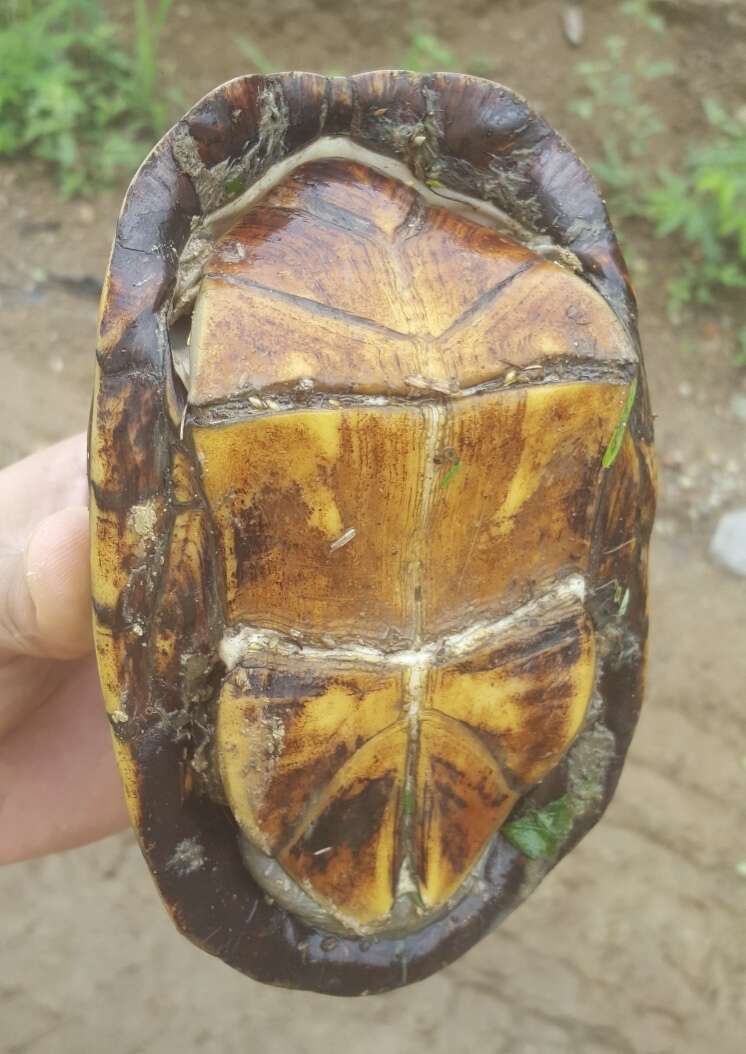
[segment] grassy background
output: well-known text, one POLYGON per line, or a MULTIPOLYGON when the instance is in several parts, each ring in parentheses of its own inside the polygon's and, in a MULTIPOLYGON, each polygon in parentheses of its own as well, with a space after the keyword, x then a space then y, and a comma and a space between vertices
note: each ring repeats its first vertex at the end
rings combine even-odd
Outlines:
MULTIPOLYGON (((650 0, 626 0, 621 6, 633 34, 646 33, 647 44, 640 49, 621 32, 604 37, 599 51, 575 65, 576 91, 568 109, 571 116, 599 131, 589 161, 606 194, 613 217, 624 235, 626 224, 644 224, 654 238, 671 240, 677 247, 681 258, 668 277, 668 307, 675 320, 690 303, 712 304, 723 291, 746 288, 746 113, 730 114, 716 97, 701 100, 708 132, 666 157, 671 131, 656 101, 656 85, 675 79, 675 67, 665 56, 665 23, 650 0)), ((158 51, 173 8, 172 0, 132 0, 128 28, 111 20, 99 0, 5 0, 0 10, 0 156, 42 158, 49 166, 62 196, 90 195, 134 169, 146 150, 186 106, 185 94, 160 75, 158 51)), ((392 46, 392 64, 416 70, 461 69, 486 77, 495 74, 488 57, 460 54, 425 26, 412 24, 392 46)), ((237 40, 248 70, 270 72, 276 63, 245 35, 237 40)), ((736 362, 746 366, 746 324, 737 328, 736 362)))

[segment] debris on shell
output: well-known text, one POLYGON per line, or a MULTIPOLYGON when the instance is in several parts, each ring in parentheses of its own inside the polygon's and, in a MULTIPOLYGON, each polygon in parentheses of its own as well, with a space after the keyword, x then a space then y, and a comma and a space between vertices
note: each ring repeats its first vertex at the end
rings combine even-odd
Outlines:
POLYGON ((341 535, 330 544, 330 551, 335 552, 346 545, 356 537, 356 529, 352 527, 344 531, 342 535, 341 535))
POLYGON ((406 384, 414 388, 425 391, 436 391, 443 394, 453 394, 458 391, 458 385, 452 381, 438 380, 429 378, 419 375, 411 375, 404 378, 406 384))
POLYGON ((176 871, 179 875, 187 875, 204 867, 206 860, 204 849, 195 838, 181 840, 176 846, 174 852, 166 865, 168 869, 176 871))
POLYGON ((155 529, 157 520, 156 510, 153 502, 149 502, 133 506, 130 510, 128 517, 129 524, 134 531, 143 538, 151 535, 155 529))

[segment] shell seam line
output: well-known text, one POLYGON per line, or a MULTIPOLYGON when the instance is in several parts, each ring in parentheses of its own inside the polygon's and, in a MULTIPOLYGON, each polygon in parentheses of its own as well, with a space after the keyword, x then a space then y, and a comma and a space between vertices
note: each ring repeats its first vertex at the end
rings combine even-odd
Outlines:
POLYGON ((233 286, 240 289, 245 289, 265 295, 268 299, 296 305, 308 311, 310 315, 315 314, 341 322, 362 327, 387 336, 412 341, 416 335, 400 332, 368 318, 331 306, 301 295, 274 288, 241 275, 223 274, 205 270, 203 278, 233 286))
POLYGON ((585 362, 549 364, 545 363, 513 368, 518 377, 508 381, 504 375, 464 388, 451 388, 420 377, 409 378, 412 394, 377 394, 303 391, 297 395, 283 391, 260 393, 254 390, 237 393, 233 396, 204 405, 189 404, 188 424, 198 427, 236 423, 280 414, 313 410, 364 407, 404 407, 415 408, 429 405, 442 406, 444 399, 458 400, 492 392, 518 391, 543 385, 565 385, 582 383, 628 385, 636 372, 636 363, 624 361, 604 363, 594 360, 585 362), (536 375, 540 369, 544 372, 540 377, 536 375))
MULTIPOLYGON (((404 798, 399 807, 398 842, 398 872, 395 883, 396 898, 410 890, 413 875, 417 875, 415 836, 413 815, 408 803, 415 800, 420 746, 420 718, 427 686, 426 659, 423 654, 419 662, 410 664, 405 670, 403 687, 407 714, 407 743, 402 793, 404 798)), ((421 411, 425 426, 425 439, 423 455, 422 483, 419 498, 418 520, 413 541, 413 558, 410 565, 407 585, 414 618, 414 639, 418 651, 422 653, 424 621, 423 600, 424 557, 436 493, 438 455, 443 444, 449 410, 443 405, 422 406, 421 411)))
POLYGON ((500 619, 478 621, 467 629, 412 648, 404 648, 387 652, 369 645, 331 643, 323 646, 305 646, 292 635, 256 627, 244 626, 224 636, 220 644, 220 656, 229 672, 254 655, 258 658, 301 658, 308 661, 351 663, 399 668, 428 664, 438 665, 467 657, 487 643, 495 640, 547 610, 572 600, 584 602, 586 593, 585 578, 577 573, 563 579, 552 589, 500 619))

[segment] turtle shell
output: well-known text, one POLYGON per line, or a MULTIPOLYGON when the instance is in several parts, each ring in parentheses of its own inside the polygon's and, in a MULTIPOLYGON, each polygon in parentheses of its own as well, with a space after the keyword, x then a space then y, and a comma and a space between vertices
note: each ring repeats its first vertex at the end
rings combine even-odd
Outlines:
POLYGON ((384 73, 330 79, 302 74, 241 78, 214 91, 162 140, 137 174, 124 204, 104 289, 90 445, 94 610, 99 671, 134 829, 178 928, 198 944, 258 980, 336 994, 379 992, 425 977, 462 953, 524 898, 601 815, 613 792, 641 702, 646 630, 646 555, 654 502, 650 416, 629 284, 602 202, 584 166, 550 128, 507 89, 469 76, 384 73))

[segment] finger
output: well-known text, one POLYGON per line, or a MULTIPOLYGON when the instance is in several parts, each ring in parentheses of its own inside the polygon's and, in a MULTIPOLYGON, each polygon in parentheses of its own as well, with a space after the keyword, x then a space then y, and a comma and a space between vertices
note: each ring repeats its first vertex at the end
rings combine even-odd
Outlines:
POLYGON ((25 548, 29 535, 38 524, 49 515, 63 508, 86 505, 88 490, 86 476, 86 438, 82 433, 39 451, 0 471, 0 507, 2 514, 0 525, 0 550, 25 548))
POLYGON ((0 741, 37 707, 43 704, 69 675, 68 664, 56 660, 24 655, 7 656, 0 661, 0 741))
POLYGON ((31 532, 24 551, 0 556, 0 652, 66 659, 75 658, 88 653, 92 647, 90 604, 89 535, 88 511, 84 506, 61 509, 45 517, 31 532))
POLYGON ((93 658, 78 662, 64 687, 0 744, 0 863, 9 863, 81 845, 127 827, 126 808, 113 754, 108 723, 100 696, 93 658))

